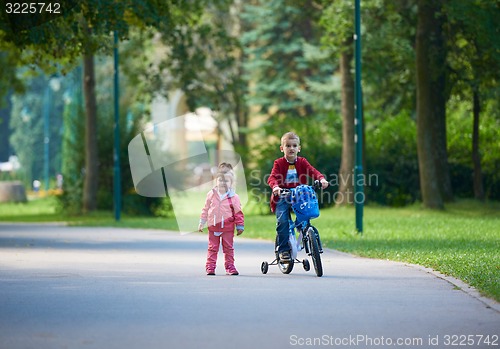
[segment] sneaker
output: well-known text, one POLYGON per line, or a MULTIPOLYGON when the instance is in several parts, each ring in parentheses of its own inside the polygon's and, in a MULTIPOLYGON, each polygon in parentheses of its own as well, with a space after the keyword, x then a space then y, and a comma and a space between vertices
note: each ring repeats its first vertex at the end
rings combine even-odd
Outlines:
POLYGON ((229 275, 235 275, 233 276, 239 275, 239 273, 233 266, 233 268, 226 270, 226 274, 229 275))
POLYGON ((207 274, 208 276, 212 276, 215 275, 215 271, 213 270, 207 270, 207 274))
POLYGON ((284 252, 279 253, 279 256, 280 262, 287 263, 285 262, 290 262, 291 259, 290 254, 288 251, 284 251, 284 252))

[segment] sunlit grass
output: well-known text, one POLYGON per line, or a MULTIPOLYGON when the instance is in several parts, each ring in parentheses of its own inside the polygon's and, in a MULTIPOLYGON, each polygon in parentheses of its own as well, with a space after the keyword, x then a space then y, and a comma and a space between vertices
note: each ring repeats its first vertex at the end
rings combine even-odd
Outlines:
MULTIPOLYGON (((319 218, 312 222, 319 229, 324 246, 366 257, 406 262, 425 266, 460 279, 475 287, 490 297, 500 300, 500 203, 481 204, 474 201, 461 201, 447 205, 446 211, 438 212, 426 210, 417 205, 405 208, 366 207, 364 211, 364 227, 362 236, 355 231, 355 215, 354 208, 347 207, 323 209, 319 218)), ((245 236, 273 240, 275 235, 275 220, 273 216, 257 216, 247 219, 245 236)))

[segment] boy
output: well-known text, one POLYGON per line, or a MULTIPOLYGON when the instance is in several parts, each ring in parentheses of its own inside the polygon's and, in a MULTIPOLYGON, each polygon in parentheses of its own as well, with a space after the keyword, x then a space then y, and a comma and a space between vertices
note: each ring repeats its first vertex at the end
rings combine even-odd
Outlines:
POLYGON ((272 189, 272 194, 270 202, 272 212, 275 212, 277 220, 278 250, 280 261, 286 263, 291 261, 289 241, 289 220, 291 208, 291 202, 285 198, 280 198, 281 189, 286 188, 293 188, 303 184, 307 184, 308 176, 315 180, 319 180, 324 190, 329 185, 324 175, 317 170, 303 157, 297 157, 300 150, 300 138, 294 132, 286 132, 281 139, 280 151, 284 153, 284 156, 274 161, 273 169, 267 183, 272 189))

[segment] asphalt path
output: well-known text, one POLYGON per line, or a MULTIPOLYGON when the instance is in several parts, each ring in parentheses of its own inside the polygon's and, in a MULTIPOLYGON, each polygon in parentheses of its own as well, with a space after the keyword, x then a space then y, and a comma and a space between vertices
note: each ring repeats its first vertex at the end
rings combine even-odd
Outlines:
POLYGON ((0 224, 0 349, 35 348, 178 349, 312 348, 440 348, 455 347, 478 348, 500 348, 500 308, 497 302, 482 298, 473 290, 456 280, 444 277, 420 267, 393 262, 360 258, 330 250, 323 253, 324 277, 316 277, 313 270, 306 272, 298 263, 290 275, 283 275, 276 266, 271 266, 267 275, 260 272, 261 261, 271 262, 273 255, 273 242, 236 237, 235 242, 235 257, 240 276, 225 276, 221 252, 216 276, 206 276, 204 268, 207 244, 207 236, 200 234, 183 235, 170 231, 71 227, 52 225, 0 224))

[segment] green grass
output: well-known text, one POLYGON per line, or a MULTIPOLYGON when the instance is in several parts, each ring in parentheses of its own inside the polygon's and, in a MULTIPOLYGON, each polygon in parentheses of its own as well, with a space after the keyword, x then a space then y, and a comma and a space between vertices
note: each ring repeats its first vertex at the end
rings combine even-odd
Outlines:
MULTIPOLYGON (((321 211, 321 216, 312 222, 320 232, 323 244, 328 247, 366 257, 405 262, 422 265, 462 280, 480 290, 485 295, 500 301, 500 203, 481 204, 471 201, 461 201, 448 205, 446 211, 438 212, 422 209, 418 206, 403 208, 366 207, 364 211, 364 227, 363 236, 354 232, 355 220, 354 208, 330 208, 321 211)), ((246 232, 247 236, 268 239, 273 239, 274 217, 264 217, 260 216, 248 221, 246 232)))
POLYGON ((31 200, 27 203, 0 203, 0 222, 26 222, 30 223, 39 222, 64 222, 69 225, 78 226, 94 226, 123 227, 147 229, 157 229, 178 230, 178 226, 175 219, 170 219, 150 217, 142 217, 122 215, 119 222, 115 221, 113 213, 108 211, 99 211, 86 215, 78 215, 70 216, 62 214, 57 211, 57 201, 55 197, 48 197, 44 198, 31 200))
MULTIPOLYGON (((418 205, 404 208, 364 207, 364 231, 361 236, 354 231, 354 209, 349 207, 325 209, 321 211, 321 216, 313 222, 320 232, 324 246, 366 257, 399 261, 418 264, 458 278, 475 287, 485 295, 500 301, 500 203, 480 203, 473 201, 463 200, 447 205, 446 210, 437 212, 423 209, 418 205)), ((57 214, 54 208, 55 202, 53 197, 29 202, 28 204, 0 204, 0 221, 36 222, 65 221, 72 225, 103 226, 161 229, 178 229, 175 219, 123 216, 121 222, 115 222, 111 212, 100 212, 84 217, 65 217, 57 214)), ((275 232, 275 218, 271 216, 246 215, 245 237, 273 240, 275 232)))

